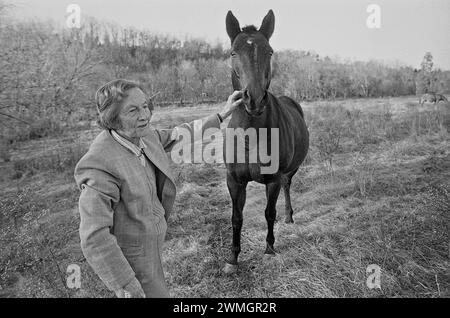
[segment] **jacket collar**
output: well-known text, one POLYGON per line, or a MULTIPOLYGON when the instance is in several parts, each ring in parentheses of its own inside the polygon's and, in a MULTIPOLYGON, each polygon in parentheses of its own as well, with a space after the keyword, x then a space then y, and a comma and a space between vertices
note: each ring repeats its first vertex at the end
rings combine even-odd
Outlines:
POLYGON ((158 147, 159 141, 155 135, 153 131, 148 136, 139 139, 139 147, 121 136, 115 131, 111 129, 111 134, 114 139, 121 145, 129 150, 139 158, 142 165, 145 166, 146 164, 146 159, 144 153, 153 164, 169 178, 171 182, 175 185, 175 180, 171 172, 166 155, 162 149, 162 147, 158 147), (144 138, 148 139, 144 142, 144 138))
POLYGON ((142 138, 139 139, 139 147, 133 143, 119 135, 115 130, 111 130, 111 134, 116 141, 136 155, 140 160, 141 163, 144 167, 146 164, 146 160, 144 155, 143 157, 144 149, 147 147, 144 142, 142 138))

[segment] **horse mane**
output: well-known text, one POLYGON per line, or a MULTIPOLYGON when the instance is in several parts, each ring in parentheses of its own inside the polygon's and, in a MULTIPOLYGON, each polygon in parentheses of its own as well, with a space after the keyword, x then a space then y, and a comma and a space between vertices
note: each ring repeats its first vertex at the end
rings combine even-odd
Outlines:
POLYGON ((246 25, 248 26, 244 26, 242 29, 242 32, 249 33, 257 32, 258 31, 256 27, 253 25, 246 25))

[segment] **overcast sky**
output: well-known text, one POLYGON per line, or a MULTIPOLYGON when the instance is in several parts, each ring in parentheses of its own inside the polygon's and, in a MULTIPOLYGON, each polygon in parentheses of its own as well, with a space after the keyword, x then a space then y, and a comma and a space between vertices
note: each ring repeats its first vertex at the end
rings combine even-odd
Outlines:
POLYGON ((75 3, 80 6, 82 16, 92 16, 105 21, 113 21, 123 26, 131 26, 148 29, 160 33, 171 34, 182 39, 187 35, 204 38, 214 43, 218 40, 228 45, 228 39, 225 29, 225 15, 231 9, 242 25, 255 24, 258 28, 268 9, 273 9, 276 17, 275 31, 270 43, 275 50, 286 49, 313 50, 321 55, 338 56, 343 59, 363 60, 374 59, 390 62, 398 61, 419 68, 424 53, 429 50, 434 57, 435 66, 450 70, 450 0, 444 0, 68 0, 9 0, 8 2, 16 4, 15 15, 24 18, 36 17, 42 19, 51 18, 64 24, 67 15, 65 10, 69 4, 75 3), (377 4, 381 9, 381 28, 369 29, 365 23, 369 15, 366 11, 369 4, 377 4))

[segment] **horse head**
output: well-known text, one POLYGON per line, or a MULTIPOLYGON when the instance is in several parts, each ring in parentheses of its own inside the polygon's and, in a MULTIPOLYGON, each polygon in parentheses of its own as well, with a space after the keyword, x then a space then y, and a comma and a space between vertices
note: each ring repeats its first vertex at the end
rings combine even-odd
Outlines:
POLYGON ((263 20, 259 30, 252 26, 246 26, 241 30, 239 23, 235 16, 229 11, 226 18, 226 29, 231 42, 231 56, 232 80, 233 90, 243 90, 243 101, 247 113, 251 116, 260 116, 264 111, 268 96, 267 91, 270 85, 271 77, 271 58, 273 50, 268 42, 273 33, 275 19, 273 11, 271 9, 263 20))

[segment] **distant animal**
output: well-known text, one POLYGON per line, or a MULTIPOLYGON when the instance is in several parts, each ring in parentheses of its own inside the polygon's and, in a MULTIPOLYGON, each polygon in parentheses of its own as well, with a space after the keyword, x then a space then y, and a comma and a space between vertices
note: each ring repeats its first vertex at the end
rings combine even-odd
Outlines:
POLYGON ((422 96, 419 101, 419 102, 422 107, 424 103, 427 102, 436 104, 440 102, 441 101, 448 102, 447 98, 443 95, 441 94, 431 93, 427 93, 423 95, 422 96))
MULTIPOLYGON (((275 171, 267 174, 261 170, 268 165, 258 156, 257 162, 249 162, 251 149, 248 139, 245 143, 245 163, 240 163, 223 156, 227 170, 227 185, 232 201, 232 227, 233 231, 231 253, 230 257, 226 261, 224 271, 231 274, 237 270, 238 256, 241 250, 241 230, 243 223, 243 210, 246 199, 246 187, 249 182, 254 181, 265 185, 267 201, 265 211, 265 216, 268 227, 265 254, 275 255, 274 244, 275 240, 273 230, 276 219, 276 203, 282 186, 285 196, 285 223, 293 223, 293 212, 290 195, 290 187, 292 178, 306 157, 309 146, 309 134, 301 106, 294 100, 286 96, 277 97, 268 91, 271 80, 271 59, 273 50, 269 42, 274 30, 275 16, 271 9, 263 20, 259 30, 254 26, 247 26, 241 29, 238 21, 230 10, 226 17, 226 29, 231 42, 231 76, 233 89, 242 91, 244 107, 236 109, 228 125, 228 129, 234 130, 241 129, 245 131, 252 130, 256 132, 259 147, 265 141, 270 147, 273 154, 278 145, 277 155, 279 163, 275 171), (278 139, 272 132, 272 128, 278 131, 278 139), (261 129, 266 129, 266 133, 262 134, 261 129)), ((234 142, 230 144, 226 138, 224 145, 224 154, 231 150, 234 160, 237 150, 237 146, 234 142)))

